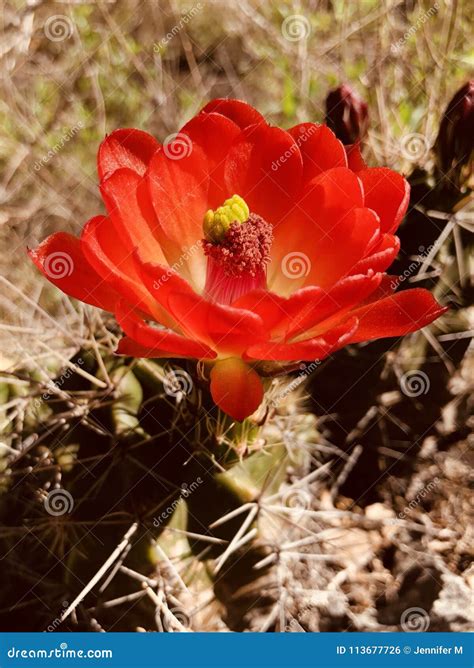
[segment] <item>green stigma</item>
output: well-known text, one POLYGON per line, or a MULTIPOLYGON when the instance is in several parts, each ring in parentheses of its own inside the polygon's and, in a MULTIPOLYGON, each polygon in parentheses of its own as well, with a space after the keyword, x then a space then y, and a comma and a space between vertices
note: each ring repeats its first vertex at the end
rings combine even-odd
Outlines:
POLYGON ((250 212, 249 208, 244 199, 235 193, 231 198, 225 200, 224 204, 220 206, 215 210, 209 209, 205 214, 203 225, 204 235, 207 240, 213 243, 219 243, 225 236, 232 223, 236 222, 242 224, 248 220, 250 212))

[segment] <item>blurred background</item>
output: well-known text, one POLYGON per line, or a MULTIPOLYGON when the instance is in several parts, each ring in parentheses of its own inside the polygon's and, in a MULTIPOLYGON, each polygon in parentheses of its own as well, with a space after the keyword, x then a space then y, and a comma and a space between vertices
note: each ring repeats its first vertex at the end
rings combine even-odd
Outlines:
MULTIPOLYGON (((38 275, 25 252, 55 230, 78 234, 90 216, 103 212, 96 174, 96 151, 104 135, 120 127, 142 128, 164 141, 214 97, 237 97, 255 105, 271 123, 287 127, 303 121, 328 122, 345 145, 359 142, 368 165, 386 165, 407 175, 412 185, 411 210, 400 232, 403 252, 391 272, 403 274, 402 288, 424 285, 451 309, 440 323, 401 342, 390 340, 343 351, 320 367, 300 372, 295 392, 276 402, 276 427, 289 438, 291 451, 302 437, 307 460, 292 463, 291 484, 334 460, 330 474, 300 485, 296 501, 308 515, 308 534, 290 533, 287 544, 323 531, 317 551, 310 547, 288 557, 277 591, 264 577, 239 599, 242 574, 233 572, 221 585, 198 579, 200 613, 186 600, 177 605, 166 569, 157 575, 178 621, 200 630, 394 630, 403 622, 437 630, 466 630, 472 622, 468 610, 473 581, 469 483, 472 460, 472 357, 468 352, 473 330, 472 293, 472 154, 474 105, 472 7, 466 0, 309 1, 301 2, 244 0, 55 2, 34 0, 2 3, 0 103, 0 368, 4 374, 1 467, 2 557, 0 607, 10 629, 62 628, 59 613, 101 564, 85 574, 68 560, 74 578, 63 576, 57 550, 64 537, 56 524, 34 529, 42 521, 31 506, 46 481, 27 477, 41 459, 56 476, 67 476, 71 465, 64 452, 35 451, 33 461, 16 461, 50 425, 27 402, 62 372, 62 392, 86 392, 64 375, 64 369, 86 346, 111 352, 118 332, 112 320, 65 297, 38 275), (336 509, 344 514, 344 532, 323 514, 336 509), (399 533, 392 527, 395 519, 402 520, 399 533), (25 533, 33 536, 32 543, 22 543, 25 533)), ((71 628, 121 630, 154 627, 155 598, 144 595, 151 609, 125 584, 113 595, 126 598, 103 617, 97 599, 70 619, 71 628)), ((93 431, 83 418, 80 447, 88 443, 87 458, 105 450, 105 441, 92 445, 93 431)), ((104 375, 86 362, 79 379, 100 390, 104 375)), ((41 448, 59 447, 43 437, 41 448)), ((63 410, 63 425, 73 418, 63 410)))

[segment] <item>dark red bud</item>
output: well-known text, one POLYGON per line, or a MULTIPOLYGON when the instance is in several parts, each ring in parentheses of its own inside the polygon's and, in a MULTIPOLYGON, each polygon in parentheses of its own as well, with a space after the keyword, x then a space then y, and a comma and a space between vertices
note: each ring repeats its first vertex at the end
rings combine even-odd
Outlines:
POLYGON ((474 148, 474 79, 469 81, 457 91, 449 103, 444 113, 435 145, 435 150, 438 166, 442 173, 459 186, 472 176, 474 148))
POLYGON ((326 99, 326 124, 333 131, 343 144, 348 145, 353 144, 364 139, 368 128, 368 108, 366 102, 346 84, 344 84, 329 93, 326 99))

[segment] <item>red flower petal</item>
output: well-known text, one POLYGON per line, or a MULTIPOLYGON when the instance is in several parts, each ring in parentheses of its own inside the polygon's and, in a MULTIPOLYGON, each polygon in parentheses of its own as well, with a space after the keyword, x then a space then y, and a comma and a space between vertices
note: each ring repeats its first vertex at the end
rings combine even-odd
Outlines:
POLYGON ((300 190, 303 165, 300 151, 294 139, 286 132, 278 128, 262 124, 249 127, 242 131, 228 152, 225 171, 225 181, 230 195, 235 193, 244 198, 252 211, 262 216, 268 222, 277 226, 294 202, 294 198, 300 190))
POLYGON ((327 231, 327 235, 315 243, 315 252, 313 256, 313 262, 306 283, 312 283, 325 288, 329 287, 345 276, 353 272, 355 267, 379 233, 379 220, 372 210, 361 208, 352 210, 334 224, 333 228, 327 231))
POLYGON ((211 371, 211 377, 210 390, 215 403, 226 413, 236 420, 241 421, 253 413, 261 404, 263 397, 263 386, 260 378, 254 370, 239 358, 233 357, 216 362, 211 371))
POLYGON ((265 340, 267 336, 261 319, 258 315, 242 309, 238 309, 208 301, 192 290, 188 283, 174 272, 168 268, 147 263, 140 263, 137 258, 138 267, 144 283, 150 292, 171 314, 179 324, 181 328, 188 336, 196 338, 223 354, 238 354, 253 341, 265 340))
MULTIPOLYGON (((208 198, 209 178, 206 158, 201 148, 197 145, 180 140, 176 147, 176 155, 173 143, 155 153, 149 166, 147 177, 152 203, 162 229, 167 237, 188 252, 196 243, 200 243, 203 234, 202 229, 203 218, 208 207, 208 198)), ((193 253, 189 259, 196 271, 205 270, 205 258, 203 253, 193 253)))
POLYGON ((145 132, 135 129, 118 129, 113 132, 104 139, 100 146, 98 154, 98 172, 100 180, 111 175, 114 171, 123 167, 131 169, 141 175, 145 173, 148 164, 154 152, 159 148, 159 144, 154 137, 145 132))
POLYGON ((322 336, 317 337, 298 342, 286 343, 267 343, 254 345, 247 349, 246 354, 246 359, 256 359, 276 361, 321 360, 344 345, 357 329, 357 318, 350 318, 344 323, 337 326, 327 332, 322 336))
POLYGON ((86 259, 98 274, 129 302, 147 313, 156 320, 167 326, 176 325, 168 313, 157 304, 143 284, 137 270, 131 254, 121 241, 120 237, 116 234, 111 220, 102 216, 98 216, 88 221, 83 230, 81 237, 81 247, 86 259))
POLYGON ((186 338, 174 332, 167 330, 155 328, 148 325, 141 319, 127 303, 122 300, 116 306, 115 314, 118 322, 126 334, 140 345, 150 349, 156 350, 155 357, 161 356, 159 352, 167 351, 167 355, 176 356, 176 355, 201 359, 213 359, 217 356, 210 348, 195 341, 186 338))
POLYGON ((371 269, 376 272, 381 272, 386 270, 392 263, 398 254, 400 247, 400 243, 399 238, 385 233, 381 238, 376 248, 371 251, 370 255, 369 255, 356 264, 352 273, 364 273, 371 269))
POLYGON ((242 129, 248 126, 260 123, 266 123, 264 117, 255 109, 250 105, 243 101, 234 99, 219 98, 211 101, 203 108, 202 112, 212 113, 213 112, 223 115, 230 119, 242 129))
POLYGON ((397 229, 405 214, 409 203, 410 187, 407 181, 399 174, 387 168, 368 168, 357 173, 363 184, 366 206, 376 211, 381 220, 381 232, 392 233, 397 229))
POLYGON ((364 160, 361 153, 361 146, 359 141, 354 144, 344 146, 347 156, 348 166, 351 170, 355 172, 359 172, 360 170, 367 169, 367 165, 364 160))
POLYGON ((196 294, 181 294, 173 292, 169 294, 168 301, 171 312, 186 332, 204 342, 222 355, 227 354, 233 355, 240 354, 253 342, 266 340, 268 335, 264 330, 261 318, 257 315, 248 311, 210 302, 196 294))
POLYGON ((115 290, 100 277, 87 261, 82 252, 80 243, 78 239, 69 234, 60 232, 47 237, 37 248, 29 251, 29 256, 47 279, 68 295, 89 304, 112 312, 119 297, 115 290))
MULTIPOLYGON (((316 196, 311 202, 307 200, 305 209, 301 211, 297 229, 296 222, 292 233, 285 243, 283 238, 279 236, 279 247, 280 256, 277 260, 272 248, 272 261, 269 271, 269 285, 273 291, 283 294, 289 294, 304 285, 312 285, 327 289, 348 274, 355 273, 355 268, 363 258, 379 232, 379 222, 375 213, 367 208, 354 208, 342 214, 335 212, 330 216, 331 226, 323 227, 329 223, 318 215, 318 200, 316 196)), ((360 269, 357 273, 368 273, 360 269)))
MULTIPOLYGON (((235 302, 232 306, 247 309, 257 314, 262 318, 265 329, 272 333, 271 338, 281 337, 286 340, 294 337, 303 332, 308 331, 308 338, 318 333, 309 331, 315 326, 333 316, 337 317, 339 322, 348 310, 363 301, 367 296, 376 291, 382 280, 382 274, 375 274, 371 272, 367 275, 350 276, 343 279, 327 291, 313 286, 300 289, 287 298, 281 297, 275 293, 263 290, 256 290, 248 293, 235 302)), ((322 331, 326 331, 329 327, 325 327, 322 331)))
MULTIPOLYGON (((169 357, 170 355, 169 351, 160 350, 156 348, 150 348, 141 345, 129 337, 125 336, 119 340, 115 354, 139 358, 152 358, 169 357)), ((175 354, 174 357, 181 357, 175 354)))
POLYGON ((224 171, 227 152, 240 132, 239 126, 227 117, 217 113, 201 113, 184 126, 180 132, 189 136, 193 144, 198 144, 203 150, 207 158, 210 180, 208 207, 213 208, 220 206, 229 195, 224 182, 224 171))
MULTIPOLYGON (((145 262, 151 260, 166 264, 166 260, 161 247, 155 236, 158 226, 157 220, 151 221, 145 218, 139 204, 138 197, 138 188, 143 179, 130 169, 119 169, 101 183, 101 192, 108 211, 119 237, 130 253, 134 248, 138 248, 145 262)), ((116 240, 115 235, 109 235, 108 246, 115 244, 116 240)), ((103 237, 103 242, 107 244, 107 239, 103 237)))
MULTIPOLYGON (((280 336, 284 336, 289 322, 300 309, 300 304, 297 297, 294 294, 290 299, 282 297, 275 293, 262 289, 254 290, 241 297, 231 305, 235 308, 245 309, 257 314, 262 320, 266 331, 271 332, 272 337, 280 336)), ((316 288, 310 288, 313 292, 313 297, 315 292, 323 292, 316 288)))
POLYGON ((339 141, 331 130, 326 125, 319 125, 312 123, 300 123, 287 131, 295 140, 300 150, 303 160, 303 182, 306 183, 318 175, 322 172, 335 167, 347 167, 346 153, 343 144, 339 141))
POLYGON ((375 274, 371 272, 367 275, 357 275, 346 277, 337 283, 326 292, 319 290, 315 292, 315 288, 306 288, 291 296, 290 302, 297 298, 300 303, 299 312, 291 319, 286 335, 287 339, 298 336, 303 337, 305 332, 312 336, 328 330, 340 322, 350 309, 359 304, 375 291, 376 291, 382 280, 382 274, 375 274))
POLYGON ((448 309, 439 305, 433 296, 428 290, 417 288, 398 293, 352 311, 351 314, 359 319, 359 327, 350 340, 351 343, 371 340, 380 338, 400 336, 417 330, 429 324, 448 309))
MULTIPOLYGON (((324 249, 328 244, 327 233, 335 234, 336 230, 341 231, 352 223, 347 218, 341 228, 340 224, 351 209, 363 207, 363 192, 361 183, 352 171, 343 167, 337 167, 322 173, 308 184, 286 219, 274 230, 275 236, 271 252, 272 261, 268 274, 268 285, 278 294, 287 294, 306 284, 318 284, 318 279, 310 273, 316 270, 324 250, 317 248, 321 241, 324 249), (285 270, 286 263, 296 254, 302 258, 304 266, 300 276, 295 276, 293 272, 285 270)), ((330 241, 331 253, 344 252, 345 238, 342 243, 330 241)), ((367 218, 374 220, 372 214, 368 214, 367 218)))

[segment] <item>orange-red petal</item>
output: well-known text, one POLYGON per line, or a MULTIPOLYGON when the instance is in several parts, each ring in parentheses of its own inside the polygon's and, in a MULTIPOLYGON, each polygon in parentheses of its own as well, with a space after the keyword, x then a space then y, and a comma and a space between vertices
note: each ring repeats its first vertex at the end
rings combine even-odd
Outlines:
POLYGON ((428 290, 418 288, 398 293, 354 310, 350 313, 359 319, 359 326, 350 340, 351 343, 371 340, 380 338, 400 336, 413 332, 429 324, 447 310, 438 303, 434 297, 428 290))
MULTIPOLYGON (((181 248, 183 252, 189 253, 202 238, 202 221, 207 209, 208 200, 209 178, 206 156, 199 146, 185 140, 176 140, 181 142, 176 150, 181 157, 176 158, 173 149, 173 143, 155 153, 150 163, 147 176, 152 203, 162 230, 167 237, 181 248)), ((189 257, 188 266, 192 266, 197 279, 200 271, 205 271, 205 258, 203 253, 195 252, 189 257)))
POLYGON ((130 168, 141 176, 145 173, 148 164, 154 152, 159 148, 159 144, 153 136, 141 130, 130 128, 126 128, 116 130, 106 137, 100 145, 98 153, 98 172, 100 180, 109 176, 116 170, 122 168, 130 168))
POLYGON ((300 150, 303 161, 303 183, 307 183, 322 172, 335 167, 347 167, 347 162, 346 153, 343 144, 338 140, 333 132, 326 125, 318 125, 314 123, 300 123, 287 131, 295 140, 300 150))
MULTIPOLYGON (((118 169, 110 176, 101 182, 101 192, 109 214, 113 222, 117 234, 130 254, 134 248, 138 248, 145 262, 152 259, 157 262, 166 263, 166 259, 155 235, 158 224, 157 219, 151 220, 145 218, 139 200, 139 187, 143 180, 138 174, 130 169, 118 169)), ((108 245, 113 245, 116 241, 115 235, 111 235, 108 241, 108 245)))
POLYGON ((275 226, 282 220, 292 205, 301 187, 301 179, 303 168, 301 153, 293 137, 284 130, 263 124, 246 127, 239 135, 228 151, 225 170, 225 181, 229 194, 237 194, 244 198, 251 210, 275 226))
POLYGON ((276 361, 321 360, 345 345, 349 338, 353 335, 357 328, 357 318, 351 317, 343 323, 336 326, 322 335, 297 342, 279 343, 270 342, 251 346, 246 350, 246 359, 256 359, 276 361))
POLYGON ((225 116, 231 120, 242 129, 248 126, 260 123, 266 123, 264 118, 257 110, 247 103, 243 101, 235 99, 219 98, 211 101, 203 108, 202 112, 212 113, 214 112, 225 116))
MULTIPOLYGON (((176 355, 201 359, 213 359, 217 356, 210 348, 196 341, 189 339, 169 330, 156 328, 146 324, 127 303, 122 300, 116 306, 115 314, 118 322, 126 334, 132 339, 142 346, 151 350, 162 351, 166 351, 169 356, 176 356, 176 355)), ((156 357, 161 356, 156 353, 156 357)))
POLYGON ((113 311, 119 295, 93 268, 86 259, 82 251, 79 239, 69 234, 60 232, 47 237, 36 249, 29 250, 29 256, 47 279, 68 295, 86 303, 109 311, 113 311))
POLYGON ((81 247, 86 259, 98 274, 130 303, 148 314, 154 319, 167 326, 175 326, 174 321, 169 315, 149 293, 138 274, 132 255, 122 242, 120 237, 116 233, 111 220, 103 216, 96 216, 87 222, 81 234, 81 247))
POLYGON ((258 374, 240 358, 233 357, 216 361, 211 371, 210 391, 215 403, 226 413, 236 420, 241 421, 251 415, 259 406, 263 399, 263 389, 262 382, 258 374))
POLYGON ((357 172, 367 168, 367 165, 362 157, 360 141, 350 145, 347 145, 344 147, 346 152, 347 158, 348 166, 352 171, 357 172))
POLYGON ((376 272, 381 272, 386 270, 392 263, 395 259, 400 249, 400 243, 399 238, 389 234, 383 234, 376 247, 372 249, 370 253, 356 264, 352 273, 364 273, 371 269, 376 272))
POLYGON ((230 147, 240 133, 240 129, 238 125, 227 117, 217 113, 206 113, 202 112, 185 125, 180 132, 189 136, 193 144, 199 145, 206 155, 210 180, 208 198, 208 208, 218 208, 229 196, 224 181, 224 171, 227 153, 230 147))
POLYGON ((397 229, 405 214, 409 203, 410 187, 405 177, 387 168, 380 167, 366 169, 356 172, 363 185, 365 205, 375 211, 381 220, 381 232, 391 234, 397 229))

